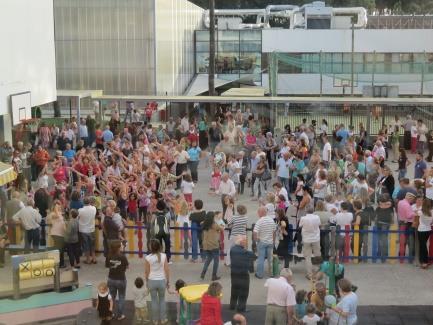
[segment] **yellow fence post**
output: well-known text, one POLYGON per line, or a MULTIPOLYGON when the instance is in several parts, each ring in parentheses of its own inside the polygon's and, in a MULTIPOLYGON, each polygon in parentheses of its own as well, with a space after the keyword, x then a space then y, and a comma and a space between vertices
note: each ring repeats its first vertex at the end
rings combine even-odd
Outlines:
MULTIPOLYGON (((398 229, 398 225, 396 224, 394 224, 390 226, 390 231, 392 231, 388 237, 389 237, 389 253, 388 253, 390 257, 397 257, 397 245, 398 233, 396 232, 398 229)), ((397 263, 397 259, 395 258, 390 258, 389 261, 392 265, 393 264, 397 263)))
MULTIPOLYGON (((179 229, 175 229, 174 233, 175 237, 175 253, 180 253, 181 251, 181 231, 183 230, 179 229)), ((174 255, 175 259, 175 261, 179 261, 180 259, 180 255, 176 255, 178 254, 174 255)), ((180 227, 180 225, 177 221, 176 223, 176 227, 180 227)))
POLYGON ((15 239, 16 244, 20 244, 23 240, 24 238, 22 236, 22 229, 20 224, 16 224, 15 227, 15 239))
POLYGON ((131 228, 126 228, 129 230, 127 231, 128 237, 128 249, 130 252, 129 256, 134 258, 134 254, 133 253, 135 248, 134 237, 134 230, 133 225, 134 227, 134 223, 132 220, 128 220, 127 223, 127 225, 131 228))
POLYGON ((96 252, 100 250, 100 231, 99 227, 100 223, 99 220, 96 220, 95 225, 95 249, 97 257, 100 254, 96 252))
POLYGON ((359 250, 359 240, 360 236, 359 229, 359 225, 356 225, 354 226, 353 247, 354 245, 353 250, 353 263, 358 263, 358 258, 360 253, 359 250))

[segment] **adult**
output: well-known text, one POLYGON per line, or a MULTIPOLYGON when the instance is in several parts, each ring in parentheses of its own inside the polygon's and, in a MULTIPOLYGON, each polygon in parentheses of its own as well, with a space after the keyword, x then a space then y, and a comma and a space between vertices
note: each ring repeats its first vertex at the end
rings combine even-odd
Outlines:
POLYGON ((50 230, 50 235, 53 241, 53 247, 59 251, 60 257, 59 264, 60 269, 65 267, 64 257, 65 243, 65 229, 66 231, 65 221, 63 217, 63 210, 61 202, 56 199, 51 210, 47 217, 47 223, 51 225, 50 230))
POLYGON ((121 254, 121 245, 120 241, 111 243, 109 254, 106 260, 105 265, 109 270, 108 279, 107 283, 109 290, 110 294, 112 297, 113 301, 116 301, 115 305, 115 309, 113 313, 114 318, 120 321, 126 318, 124 314, 124 308, 127 284, 127 281, 125 273, 129 266, 129 263, 125 255, 121 254), (118 295, 118 301, 115 300, 118 295))
POLYGON ((114 214, 114 212, 111 206, 106 206, 105 211, 104 218, 102 227, 103 229, 104 238, 107 242, 107 247, 110 247, 110 245, 113 241, 117 241, 120 240, 120 230, 119 226, 115 221, 113 218, 114 214))
POLYGON ((394 177, 391 170, 388 166, 384 166, 382 169, 382 175, 383 175, 381 179, 379 179, 378 186, 381 193, 387 193, 391 196, 393 194, 395 186, 395 182, 394 177))
POLYGON ((220 297, 222 290, 222 285, 218 282, 212 282, 209 286, 207 292, 205 292, 201 299, 200 316, 200 323, 208 325, 223 325, 222 316, 222 308, 221 304, 220 297))
POLYGON ((95 245, 95 220, 97 211, 95 207, 91 203, 90 197, 85 197, 83 201, 84 206, 78 210, 79 216, 78 214, 79 231, 82 244, 83 253, 84 253, 86 257, 85 264, 96 264, 95 245))
POLYGON ((270 275, 272 275, 272 265, 273 247, 275 239, 275 234, 276 226, 273 218, 267 215, 267 210, 264 206, 258 208, 257 212, 259 219, 255 225, 253 231, 253 240, 257 242, 258 257, 257 262, 257 269, 255 275, 257 278, 262 279, 264 275, 264 264, 265 258, 267 258, 268 264, 268 270, 270 275))
POLYGON ((345 240, 346 230, 350 231, 351 226, 353 221, 353 213, 349 211, 351 208, 350 203, 345 201, 341 203, 340 207, 340 211, 335 216, 337 228, 341 232, 337 236, 337 244, 339 256, 340 258, 344 256, 345 252, 345 240))
POLYGON ((75 210, 70 211, 70 215, 69 219, 66 219, 65 234, 64 233, 65 247, 69 258, 70 266, 76 269, 80 269, 80 259, 81 251, 80 253, 79 232, 79 226, 77 218, 78 216, 78 212, 79 211, 75 210))
POLYGON ((40 224, 42 220, 42 216, 34 207, 34 200, 29 198, 26 203, 26 206, 18 211, 15 215, 12 216, 12 220, 17 223, 21 224, 25 231, 25 242, 24 249, 26 253, 28 253, 31 245, 33 252, 37 252, 39 250, 40 234, 40 224))
POLYGON ((266 160, 265 155, 261 155, 255 171, 255 180, 253 186, 254 186, 253 193, 257 193, 257 198, 253 198, 253 200, 257 200, 261 197, 262 193, 262 186, 265 192, 267 189, 267 183, 268 179, 266 179, 266 175, 267 171, 269 171, 266 164, 266 160))
POLYGON ((427 165, 425 161, 423 159, 423 153, 420 151, 418 151, 416 155, 416 159, 414 167, 414 178, 416 179, 420 179, 424 177, 425 171, 427 169, 427 165))
POLYGON ((169 215, 167 212, 167 206, 164 201, 158 200, 155 206, 156 210, 153 214, 152 219, 152 223, 154 238, 160 242, 161 248, 163 243, 164 243, 166 257, 168 262, 170 263, 171 253, 171 243, 170 236, 169 219, 169 215))
POLYGON ((418 237, 419 245, 419 262, 422 269, 427 269, 429 257, 427 245, 427 241, 429 240, 432 230, 433 219, 432 206, 432 200, 428 199, 429 198, 424 198, 421 210, 418 214, 419 220, 419 224, 417 228, 418 237))
POLYGON ((325 203, 323 200, 319 200, 317 203, 313 214, 318 216, 321 222, 320 229, 320 247, 322 259, 327 261, 329 259, 330 239, 330 222, 334 216, 331 212, 326 209, 325 203))
POLYGON ((214 221, 215 213, 213 212, 207 212, 206 217, 204 221, 202 226, 203 236, 203 248, 205 255, 205 262, 202 269, 200 277, 203 280, 205 277, 208 267, 213 259, 212 282, 220 279, 221 278, 217 275, 219 263, 220 247, 220 234, 225 229, 214 221))
MULTIPOLYGON (((386 194, 379 195, 378 205, 375 211, 375 222, 379 232, 379 250, 378 255, 382 257, 382 262, 386 262, 386 257, 388 254, 388 233, 390 226, 393 222, 394 214, 393 206, 392 204, 390 195, 386 194)), ((361 240, 364 241, 364 239, 361 240)))
POLYGON ((193 263, 197 262, 199 248, 200 250, 201 257, 204 261, 204 255, 202 243, 202 234, 201 225, 204 221, 206 216, 206 211, 203 210, 203 200, 194 200, 194 210, 190 214, 189 218, 191 223, 191 246, 192 251, 191 260, 193 263))
POLYGON ((211 127, 209 130, 209 138, 211 153, 213 154, 215 151, 215 149, 222 139, 222 132, 219 123, 215 122, 213 122, 211 123, 211 127))
MULTIPOLYGON (((174 154, 174 156, 176 164, 176 177, 178 177, 184 173, 187 169, 187 164, 190 157, 188 153, 183 146, 179 144, 179 145, 176 146, 176 150, 174 154)), ((179 177, 177 180, 177 188, 179 189, 181 184, 181 180, 179 177)))
POLYGON ((417 146, 417 151, 423 153, 425 149, 427 140, 427 135, 428 129, 426 125, 424 124, 422 119, 419 119, 417 122, 417 133, 418 137, 417 146))
POLYGON ((411 129, 412 127, 415 123, 412 118, 411 115, 407 115, 406 118, 405 122, 403 123, 404 133, 404 149, 406 150, 410 150, 411 148, 411 129))
MULTIPOLYGON (((248 221, 248 217, 246 216, 247 210, 246 206, 239 204, 236 209, 238 214, 233 215, 228 221, 226 218, 227 226, 230 230, 229 237, 229 246, 227 251, 227 255, 225 261, 226 265, 230 265, 231 261, 231 257, 230 250, 235 244, 235 242, 238 236, 246 236, 246 232, 248 221)), ((227 208, 226 215, 229 210, 227 208)), ((234 206, 233 209, 234 211, 234 206)))
POLYGON ((221 195, 221 200, 223 212, 224 215, 227 208, 226 201, 226 196, 235 197, 236 193, 236 188, 233 181, 229 178, 229 174, 228 173, 224 173, 221 178, 220 186, 219 187, 215 193, 221 195))
POLYGON ((231 321, 224 323, 224 325, 247 325, 247 322, 245 317, 241 314, 237 313, 238 314, 234 314, 231 320, 231 321))
POLYGON ((292 320, 294 313, 294 308, 296 304, 295 290, 292 286, 292 271, 287 268, 283 268, 280 272, 279 278, 273 278, 267 279, 264 286, 267 288, 267 300, 265 324, 266 325, 292 324, 292 320))
POLYGON ((37 150, 34 152, 31 159, 33 164, 35 165, 35 172, 33 176, 33 180, 36 180, 39 176, 46 166, 50 158, 49 154, 42 146, 38 146, 37 150))
POLYGON ((189 156, 188 165, 188 166, 190 170, 192 179, 194 183, 198 183, 198 167, 200 159, 200 156, 202 149, 198 146, 196 141, 193 141, 190 148, 189 148, 187 152, 189 156))
POLYGON ((322 156, 322 160, 325 164, 326 167, 329 168, 332 156, 332 147, 327 136, 325 134, 322 138, 323 142, 322 156))
POLYGON ((166 254, 161 252, 161 245, 159 241, 154 239, 150 243, 150 254, 145 257, 145 278, 151 297, 152 319, 155 325, 159 321, 163 324, 168 324, 166 312, 165 290, 169 288, 170 276, 168 261, 166 254))
POLYGON ((231 269, 231 284, 230 307, 231 310, 236 310, 239 312, 245 312, 247 299, 249 294, 249 287, 250 281, 249 274, 251 262, 254 257, 253 252, 247 250, 247 240, 245 235, 238 235, 235 240, 235 245, 230 249, 231 269))
POLYGON ((409 261, 412 262, 415 254, 415 242, 414 233, 411 231, 413 222, 415 217, 415 213, 413 210, 411 205, 415 202, 416 197, 417 196, 410 192, 407 192, 405 198, 398 202, 397 209, 398 219, 400 230, 407 232, 400 235, 400 248, 399 255, 402 259, 405 255, 406 249, 407 244, 409 248, 409 252, 408 256, 410 257, 409 261))
POLYGON ((7 201, 4 209, 6 213, 5 214, 6 219, 8 227, 8 231, 9 230, 11 235, 9 237, 10 244, 17 244, 16 239, 16 226, 13 219, 12 218, 20 209, 24 208, 24 204, 23 203, 20 199, 20 192, 16 191, 13 191, 11 195, 11 199, 7 201))
POLYGON ((313 214, 314 210, 311 206, 306 210, 307 214, 300 219, 299 226, 301 229, 303 245, 303 254, 305 259, 306 273, 306 277, 310 280, 313 274, 312 265, 312 254, 316 257, 321 256, 320 245, 320 230, 321 222, 319 216, 313 214))
POLYGON ((290 257, 289 252, 289 246, 292 239, 292 234, 290 230, 290 225, 284 209, 278 209, 275 211, 276 215, 277 230, 278 238, 278 245, 276 251, 279 258, 283 260, 284 264, 284 268, 289 268, 289 261, 290 257))
POLYGON ((285 152, 277 161, 276 166, 276 174, 280 183, 283 185, 287 192, 288 194, 290 191, 290 184, 289 186, 290 177, 289 172, 290 174, 290 167, 292 163, 290 158, 290 154, 289 152, 285 152))
POLYGON ((340 290, 341 299, 335 307, 333 306, 330 308, 337 314, 333 316, 337 317, 337 323, 334 322, 334 319, 331 319, 331 324, 340 324, 340 319, 345 320, 345 324, 349 325, 353 325, 357 324, 357 312, 358 298, 356 294, 352 290, 352 285, 350 281, 344 278, 338 281, 338 285, 340 290))

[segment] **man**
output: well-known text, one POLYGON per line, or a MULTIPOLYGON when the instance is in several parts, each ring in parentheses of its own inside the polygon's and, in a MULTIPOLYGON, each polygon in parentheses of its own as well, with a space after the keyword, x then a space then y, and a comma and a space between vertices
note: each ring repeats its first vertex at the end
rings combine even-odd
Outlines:
POLYGON ((291 161, 289 152, 285 152, 278 160, 276 166, 276 173, 279 181, 284 187, 287 191, 289 194, 290 192, 290 188, 289 183, 290 177, 289 173, 291 164, 292 166, 292 161, 291 161))
POLYGON ((162 248, 163 242, 165 247, 165 255, 166 253, 168 263, 171 264, 170 260, 171 256, 170 241, 170 235, 169 218, 167 215, 167 207, 163 200, 159 200, 156 205, 156 213, 155 211, 152 217, 153 223, 153 230, 154 238, 158 240, 162 248))
POLYGON ((247 325, 247 322, 245 317, 241 314, 234 314, 231 321, 224 323, 224 325, 247 325))
POLYGON ((36 173, 34 176, 34 180, 36 180, 39 176, 42 170, 44 169, 48 162, 50 158, 49 154, 46 150, 41 147, 43 146, 38 146, 37 150, 36 151, 33 155, 32 159, 36 167, 36 173))
POLYGON ((257 264, 257 270, 255 274, 256 278, 262 279, 264 275, 264 261, 267 257, 268 265, 268 270, 270 275, 272 276, 272 264, 273 246, 275 239, 275 235, 276 225, 272 217, 267 215, 267 210, 264 206, 258 208, 258 215, 259 219, 255 225, 253 232, 253 240, 257 242, 258 257, 257 264))
POLYGON ((323 137, 323 144, 324 144, 322 152, 322 160, 325 164, 326 168, 329 168, 332 157, 332 148, 328 138, 325 134, 323 137))
POLYGON ((191 147, 187 150, 187 152, 189 156, 188 166, 190 170, 192 179, 194 183, 198 183, 198 168, 200 160, 201 149, 196 141, 195 141, 191 143, 191 147))
POLYGON ((349 137, 349 133, 347 129, 345 128, 344 124, 340 124, 340 128, 339 129, 336 133, 336 136, 341 138, 341 142, 340 140, 341 145, 345 145, 349 137))
POLYGON ((10 239, 9 237, 10 244, 17 244, 16 239, 16 227, 14 220, 12 219, 14 215, 20 211, 24 206, 23 202, 20 199, 20 194, 18 191, 14 191, 13 193, 12 191, 11 199, 6 202, 5 207, 5 215, 9 230, 11 233, 10 239))
MULTIPOLYGON (((256 174, 257 166, 260 160, 260 159, 257 155, 257 151, 252 151, 251 154, 250 158, 250 162, 249 167, 250 165, 251 180, 251 184, 250 182, 251 188, 251 197, 254 197, 255 193, 254 192, 254 183, 255 185, 257 175, 256 174)), ((257 180, 258 182, 260 181, 258 180, 257 180)))
POLYGON ((407 115, 406 120, 403 124, 404 130, 404 146, 405 150, 410 150, 411 148, 411 130, 415 123, 412 118, 411 115, 407 115))
POLYGON ((107 206, 105 212, 103 224, 103 231, 105 238, 107 241, 107 247, 110 247, 112 241, 119 240, 120 240, 120 231, 119 227, 113 219, 114 213, 113 209, 109 206, 107 206))
MULTIPOLYGON (((397 212, 398 216, 398 220, 400 231, 408 231, 412 229, 412 225, 415 217, 415 213, 411 206, 415 201, 416 197, 413 193, 407 192, 404 200, 399 201, 398 206, 397 212)), ((406 245, 408 245, 409 251, 408 256, 412 256, 410 262, 412 262, 415 254, 415 243, 414 232, 411 231, 410 234, 404 233, 400 235, 400 247, 399 256, 404 258, 406 249, 406 245)))
POLYGON ((218 123, 214 121, 211 123, 211 127, 209 130, 209 138, 211 153, 213 154, 215 151, 216 146, 219 144, 222 139, 222 133, 219 124, 216 124, 218 123))
POLYGON ((173 119, 173 117, 169 117, 169 119, 167 123, 166 122, 166 127, 167 133, 171 140, 174 136, 174 133, 176 124, 173 119))
POLYGON ((424 152, 427 140, 427 136, 426 135, 428 131, 428 129, 426 125, 424 124, 422 119, 419 119, 417 122, 417 133, 418 137, 417 146, 417 151, 421 152, 422 153, 424 152))
POLYGON ((102 138, 104 143, 106 144, 112 142, 114 138, 114 134, 113 133, 110 129, 110 126, 108 125, 106 125, 105 129, 102 134, 102 138))
POLYGON ((203 261, 204 259, 204 253, 202 243, 202 236, 201 223, 205 220, 206 212, 203 208, 203 200, 194 200, 194 211, 190 214, 191 228, 192 228, 191 235, 192 257, 191 262, 196 263, 198 258, 198 248, 200 248, 200 254, 203 261), (197 244, 198 241, 198 246, 197 244))
POLYGON ((424 177, 425 171, 427 169, 427 165, 425 161, 423 159, 423 154, 420 150, 416 155, 416 161, 414 167, 414 179, 420 179, 424 177))
POLYGON ((399 190, 396 198, 398 202, 399 201, 404 200, 408 192, 413 193, 416 197, 417 192, 415 188, 416 187, 410 186, 410 180, 407 178, 403 178, 399 180, 400 189, 399 190))
POLYGON ((186 136, 188 132, 190 127, 188 118, 186 114, 182 117, 181 122, 181 128, 182 134, 186 136))
POLYGON ((249 282, 250 284, 249 271, 251 262, 254 257, 253 252, 247 250, 247 241, 246 236, 237 236, 234 246, 230 249, 231 271, 231 287, 230 306, 230 310, 236 310, 239 312, 245 312, 247 299, 249 294, 249 282))
POLYGON ((365 176, 361 174, 358 174, 356 178, 351 182, 350 187, 350 191, 353 197, 355 197, 359 195, 361 191, 361 189, 366 189, 364 190, 368 191, 368 184, 367 184, 365 176))
POLYGON ((12 220, 17 223, 21 223, 25 231, 25 244, 24 248, 26 253, 28 253, 31 245, 33 252, 37 252, 39 248, 40 236, 40 224, 42 220, 42 216, 34 207, 34 200, 29 198, 27 201, 26 206, 18 211, 15 215, 12 216, 12 220))
POLYGON ((167 186, 167 182, 170 181, 175 182, 183 176, 183 173, 178 176, 171 174, 166 166, 165 166, 161 168, 161 172, 158 179, 158 192, 163 194, 167 186))
POLYGON ((280 272, 280 276, 277 278, 273 278, 267 279, 264 286, 267 288, 267 301, 265 325, 279 325, 292 324, 292 320, 296 303, 295 295, 295 291, 291 284, 292 280, 292 271, 287 268, 283 268, 280 272))
POLYGON ((224 215, 227 208, 227 206, 225 202, 225 197, 228 196, 235 197, 236 193, 236 189, 234 183, 230 178, 229 180, 229 174, 225 172, 222 176, 221 181, 219 187, 216 192, 216 194, 221 195, 221 200, 223 211, 223 215, 224 215))
POLYGON ((307 274, 306 277, 310 280, 313 274, 312 269, 312 263, 311 258, 313 254, 316 258, 321 256, 320 245, 320 228, 321 222, 319 216, 313 214, 314 209, 311 205, 307 210, 307 214, 300 219, 299 226, 302 230, 303 253, 305 260, 306 270, 307 274))
POLYGON ((89 264, 93 263, 96 264, 95 247, 95 219, 97 211, 95 207, 91 205, 91 201, 89 197, 85 197, 83 201, 84 207, 79 209, 78 212, 79 233, 82 241, 83 253, 85 254, 86 258, 85 264, 89 264))

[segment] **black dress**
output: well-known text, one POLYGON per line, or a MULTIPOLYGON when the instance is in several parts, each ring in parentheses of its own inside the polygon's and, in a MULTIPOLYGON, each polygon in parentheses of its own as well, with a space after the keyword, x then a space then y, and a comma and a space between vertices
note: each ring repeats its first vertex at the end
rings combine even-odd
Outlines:
POLYGON ((105 319, 112 316, 111 314, 110 307, 110 303, 111 295, 110 297, 108 290, 107 293, 103 295, 102 294, 98 292, 98 313, 100 318, 105 319))
POLYGON ((292 239, 292 234, 289 230, 289 222, 286 216, 283 219, 278 221, 278 228, 283 220, 286 223, 285 230, 287 234, 282 234, 282 236, 279 241, 277 249, 277 253, 278 257, 284 259, 284 267, 287 268, 289 267, 289 256, 290 258, 289 250, 289 246, 292 239))

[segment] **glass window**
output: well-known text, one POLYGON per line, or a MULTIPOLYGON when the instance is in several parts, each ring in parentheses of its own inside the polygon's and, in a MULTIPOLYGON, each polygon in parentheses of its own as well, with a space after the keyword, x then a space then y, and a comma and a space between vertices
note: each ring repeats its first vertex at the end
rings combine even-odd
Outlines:
POLYGON ((209 43, 209 32, 207 31, 196 31, 196 41, 208 41, 209 43))
POLYGON ((196 56, 196 73, 206 73, 208 72, 209 60, 209 53, 197 53, 196 56))
POLYGON ((239 31, 229 31, 226 30, 222 31, 218 31, 218 40, 219 42, 224 41, 239 41, 239 31))
POLYGON ((256 40, 261 41, 261 30, 244 30, 240 31, 240 37, 241 41, 246 40, 256 40))
POLYGON ((261 71, 261 54, 259 53, 248 53, 246 52, 241 54, 239 62, 239 67, 240 73, 249 73, 247 74, 256 73, 260 73, 261 71))
POLYGON ((239 56, 238 58, 239 53, 233 53, 235 52, 231 53, 218 53, 216 57, 216 68, 215 66, 216 73, 221 74, 226 74, 239 73, 239 56))
POLYGON ((259 41, 251 41, 247 42, 241 42, 240 49, 241 51, 248 52, 261 52, 261 42, 259 41))
POLYGON ((209 52, 209 42, 196 42, 196 51, 199 52, 209 52))
POLYGON ((239 50, 239 43, 240 42, 236 41, 231 42, 229 41, 220 42, 222 41, 218 42, 218 46, 217 51, 220 52, 238 52, 239 50))

